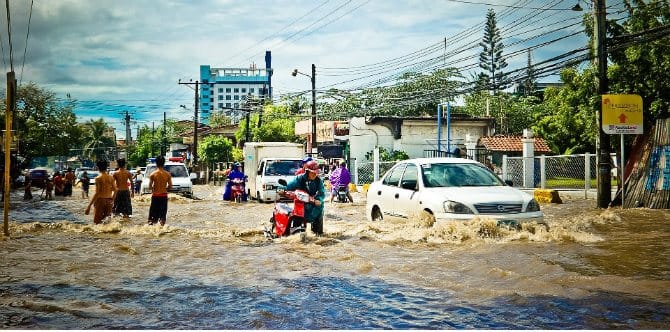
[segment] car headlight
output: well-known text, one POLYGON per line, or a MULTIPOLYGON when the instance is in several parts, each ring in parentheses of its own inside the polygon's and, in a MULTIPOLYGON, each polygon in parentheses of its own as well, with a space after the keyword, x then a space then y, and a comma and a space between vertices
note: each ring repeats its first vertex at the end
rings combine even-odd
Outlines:
POLYGON ((534 199, 531 199, 528 204, 526 208, 526 212, 535 212, 540 211, 540 206, 538 202, 534 199))
POLYGON ((463 204, 459 202, 451 201, 445 201, 444 204, 444 208, 446 213, 463 214, 474 214, 472 210, 470 208, 463 204))

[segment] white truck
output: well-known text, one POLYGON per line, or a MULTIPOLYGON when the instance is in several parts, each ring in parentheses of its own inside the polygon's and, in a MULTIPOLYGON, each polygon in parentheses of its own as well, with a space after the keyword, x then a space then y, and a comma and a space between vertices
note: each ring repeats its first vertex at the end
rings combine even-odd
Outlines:
POLYGON ((284 179, 288 182, 295 177, 295 173, 301 166, 301 162, 304 156, 304 148, 302 144, 285 142, 248 142, 243 146, 244 164, 244 172, 248 177, 248 181, 246 185, 248 196, 262 202, 268 202, 275 201, 278 197, 276 190, 278 186, 278 179, 284 179))

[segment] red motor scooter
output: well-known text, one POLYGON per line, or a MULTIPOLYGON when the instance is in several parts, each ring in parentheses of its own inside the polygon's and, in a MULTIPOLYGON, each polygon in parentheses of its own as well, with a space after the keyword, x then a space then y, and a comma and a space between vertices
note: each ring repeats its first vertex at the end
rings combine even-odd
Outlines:
POLYGON ((245 179, 235 178, 231 180, 230 180, 232 184, 231 187, 231 200, 236 202, 237 203, 241 203, 243 200, 244 195, 245 191, 245 179))
MULTIPOLYGON (((267 238, 275 238, 305 232, 307 221, 305 217, 305 204, 314 202, 314 198, 306 192, 302 190, 297 190, 293 191, 283 191, 279 194, 286 198, 293 200, 293 207, 283 202, 276 202, 270 222, 270 229, 265 228, 264 232, 267 238)), ((287 182, 283 179, 279 179, 279 184, 285 186, 287 182)))

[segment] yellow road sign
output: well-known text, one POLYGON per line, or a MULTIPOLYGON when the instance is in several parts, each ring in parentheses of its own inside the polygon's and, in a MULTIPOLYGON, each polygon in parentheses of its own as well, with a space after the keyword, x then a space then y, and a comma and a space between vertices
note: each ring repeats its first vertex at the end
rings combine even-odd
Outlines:
POLYGON ((642 99, 639 95, 625 94, 608 94, 602 96, 602 128, 605 133, 610 134, 643 134, 643 104, 642 99))

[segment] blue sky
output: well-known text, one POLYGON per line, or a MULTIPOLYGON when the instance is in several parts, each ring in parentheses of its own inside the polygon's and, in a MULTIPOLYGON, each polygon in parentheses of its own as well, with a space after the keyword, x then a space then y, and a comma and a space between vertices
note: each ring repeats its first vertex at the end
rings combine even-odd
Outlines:
MULTIPOLYGON (((307 90, 310 86, 309 78, 289 75, 294 68, 309 74, 313 62, 317 68, 317 89, 328 86, 345 89, 352 89, 379 80, 386 80, 410 68, 422 68, 421 60, 453 53, 441 61, 463 69, 466 77, 479 70, 468 65, 476 62, 487 10, 492 7, 496 12, 507 53, 519 52, 507 60, 511 69, 521 68, 528 62, 526 48, 537 45, 531 54, 534 62, 539 62, 573 49, 586 46, 587 40, 580 23, 583 13, 571 11, 577 0, 425 0, 334 0, 292 1, 173 0, 153 1, 131 0, 38 0, 33 2, 28 33, 31 0, 10 1, 13 58, 14 70, 20 83, 34 82, 64 98, 68 94, 77 101, 76 113, 81 121, 102 117, 117 129, 119 138, 124 138, 122 117, 127 110, 133 119, 133 136, 136 127, 162 121, 164 111, 169 118, 190 119, 193 113, 180 108, 182 104, 192 108, 194 96, 192 88, 177 84, 179 80, 197 79, 200 64, 209 64, 216 67, 247 67, 253 63, 263 67, 265 50, 272 51, 274 73, 273 82, 275 96, 307 90), (560 37, 565 39, 546 45, 540 43, 560 37), (422 50, 421 56, 411 54, 422 50)), ((11 70, 6 18, 2 14, 1 26, 4 71, 11 70)), ((608 11, 614 11, 622 6, 610 0, 608 11)), ((589 11, 589 4, 581 0, 581 6, 589 11)), ((550 82, 557 77, 546 77, 550 82)))

